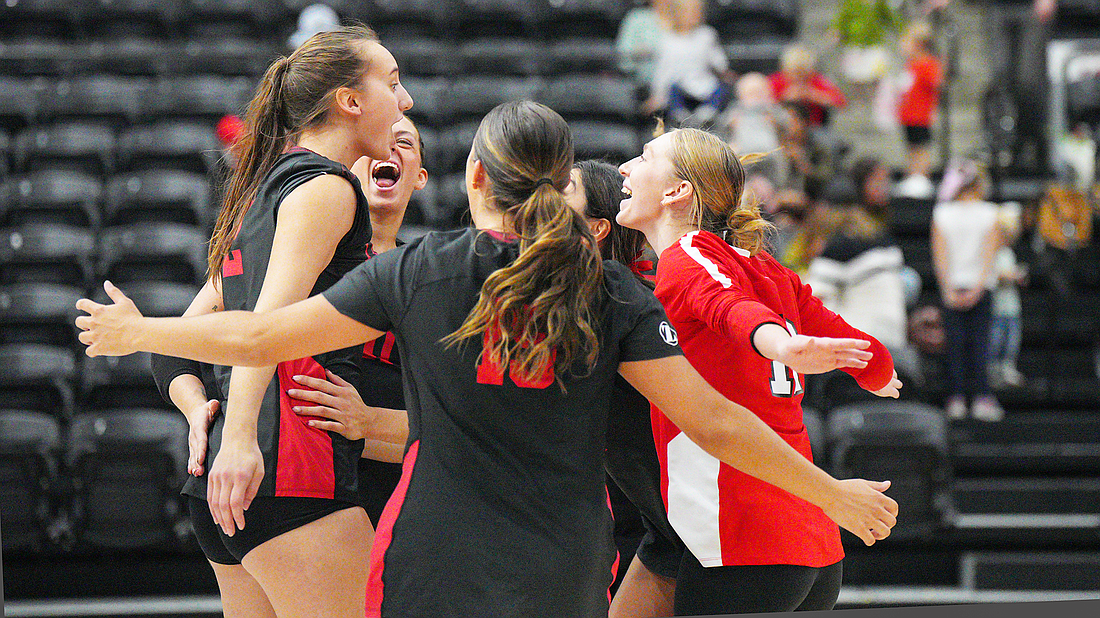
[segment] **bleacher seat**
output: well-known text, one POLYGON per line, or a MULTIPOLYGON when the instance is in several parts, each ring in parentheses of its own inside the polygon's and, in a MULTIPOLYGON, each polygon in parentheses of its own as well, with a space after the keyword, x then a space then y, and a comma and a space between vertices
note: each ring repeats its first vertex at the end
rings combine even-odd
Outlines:
MULTIPOLYGON (((189 39, 176 48, 167 65, 168 73, 179 75, 196 75, 205 74, 249 77, 245 90, 251 95, 259 78, 267 68, 278 56, 288 54, 289 50, 282 44, 261 39, 224 36, 208 39, 189 39)), ((230 99, 231 107, 244 109, 236 92, 223 95, 230 99)), ((187 97, 189 89, 196 85, 185 82, 176 90, 177 96, 187 97)))
POLYGON ((130 225, 105 228, 99 236, 98 251, 97 276, 111 280, 125 289, 123 282, 138 281, 164 281, 188 284, 196 284, 204 279, 207 265, 206 244, 208 237, 204 230, 191 226, 166 223, 138 223, 130 225))
POLYGON ((523 36, 530 37, 536 36, 541 28, 539 11, 541 7, 539 0, 455 0, 455 32, 459 40, 523 36))
POLYGON ((366 0, 369 4, 370 24, 385 42, 409 36, 443 37, 451 35, 457 0, 366 0))
POLYGON ((280 0, 188 0, 188 18, 183 25, 184 32, 190 37, 213 38, 224 36, 232 36, 262 39, 274 32, 282 32, 281 26, 289 21, 287 9, 280 0))
POLYGON ((78 171, 101 177, 112 172, 114 165, 115 134, 111 127, 102 123, 75 121, 69 121, 29 128, 21 132, 16 139, 15 158, 17 171, 33 172, 48 169, 64 169, 78 171))
POLYGON ((95 41, 81 47, 79 53, 87 55, 91 70, 97 73, 130 76, 157 77, 169 73, 169 65, 179 57, 178 49, 166 39, 141 38, 134 36, 124 36, 119 38, 95 41))
POLYGON ((187 525, 181 512, 179 494, 186 472, 188 424, 179 412, 150 409, 119 409, 76 415, 71 425, 65 461, 73 477, 74 490, 72 512, 78 539, 89 546, 122 549, 175 547, 186 532, 187 525))
POLYGON ((47 37, 73 39, 82 33, 82 22, 88 7, 81 3, 74 3, 68 0, 7 0, 0 8, 0 39, 7 40, 35 37, 47 37))
POLYGON ((434 216, 426 221, 429 226, 441 229, 452 229, 462 225, 469 208, 469 203, 465 185, 465 174, 461 172, 440 176, 436 201, 437 211, 434 216))
MULTIPOLYGON (((21 129, 36 121, 39 106, 40 92, 46 88, 46 81, 42 79, 36 79, 16 77, 9 75, 0 75, 0 126, 10 129, 21 129)), ((0 50, 5 50, 8 46, 0 44, 0 50)))
POLYGON ((891 534, 892 539, 929 538, 953 517, 949 491, 952 474, 947 433, 947 422, 942 412, 925 404, 899 401, 877 401, 844 406, 830 410, 827 422, 829 465, 836 478, 862 478, 874 480, 889 480, 893 483, 886 494, 897 500, 901 516, 891 534))
POLYGON ((34 223, 71 225, 94 228, 99 225, 102 184, 97 178, 83 173, 60 170, 48 170, 35 173, 12 177, 0 186, 0 225, 9 226, 34 223))
POLYGON ((556 38, 548 42, 547 47, 549 59, 543 66, 543 74, 600 73, 609 73, 617 70, 617 57, 613 40, 594 38, 572 37, 570 38, 556 38))
POLYGON ((706 0, 706 21, 718 31, 720 39, 724 42, 759 39, 763 36, 779 36, 790 37, 795 35, 797 24, 798 0, 706 0))
POLYGON ((181 20, 186 16, 187 0, 95 0, 93 7, 89 12, 85 20, 88 32, 98 35, 114 35, 137 36, 162 39, 168 39, 176 34, 181 20))
POLYGON ((203 174, 168 169, 154 170, 116 176, 109 181, 105 188, 103 221, 106 226, 147 221, 165 221, 208 228, 212 225, 214 212, 209 178, 203 174))
POLYGON ((3 228, 0 232, 0 283, 54 283, 85 289, 90 282, 92 273, 91 258, 94 247, 94 235, 87 229, 59 225, 29 224, 17 227, 3 228))
POLYGON ((539 100, 559 113, 568 120, 605 120, 625 122, 637 122, 638 118, 635 85, 632 80, 625 77, 605 75, 575 74, 559 76, 548 80, 539 100))
POLYGON ((128 407, 153 408, 168 408, 168 405, 161 396, 155 384, 150 365, 150 354, 142 352, 119 357, 111 356, 102 356, 85 359, 81 373, 80 396, 82 409, 97 410, 128 407))
POLYGON ((195 173, 214 175, 218 173, 218 160, 222 157, 221 145, 214 132, 213 123, 182 121, 164 121, 155 123, 131 126, 119 134, 117 151, 119 171, 137 171, 168 168, 195 173))
POLYGON ((483 37, 463 41, 458 47, 458 54, 461 59, 463 71, 468 74, 527 76, 540 74, 543 68, 546 51, 542 43, 526 38, 504 37, 483 37))
POLYGON ((56 419, 43 413, 0 409, 0 517, 3 523, 0 533, 4 552, 23 550, 35 551, 43 549, 48 539, 48 532, 52 511, 52 496, 57 476, 57 457, 59 446, 59 426, 56 419))
POLYGON ((544 15, 540 29, 543 35, 551 39, 569 36, 578 36, 595 38, 614 39, 618 31, 620 23, 628 7, 628 3, 618 0, 538 0, 544 15))
POLYGON ((445 124, 449 116, 445 94, 449 86, 449 81, 441 77, 421 77, 404 75, 400 78, 402 84, 414 101, 414 105, 407 113, 418 125, 440 128, 445 124))
POLYGON ((461 123, 456 123, 439 132, 440 151, 439 156, 439 170, 428 170, 435 173, 442 177, 445 173, 464 171, 466 161, 471 150, 473 140, 480 123, 473 121, 461 123))
POLYGON ((62 346, 75 345, 76 333, 73 322, 78 314, 74 304, 85 295, 83 288, 50 283, 35 282, 0 285, 0 315, 3 319, 3 324, 0 328, 0 343, 37 343, 62 346))
POLYGON ((228 77, 216 75, 184 75, 159 81, 152 96, 156 97, 155 114, 160 117, 181 120, 203 121, 212 125, 225 114, 236 114, 243 117, 255 90, 257 80, 249 77, 228 77))
POLYGON ((586 121, 575 121, 570 123, 574 142, 575 156, 577 160, 594 158, 603 159, 613 164, 618 165, 635 157, 640 153, 642 142, 638 131, 633 124, 586 121))
POLYGON ((930 233, 932 213, 935 203, 933 199, 927 199, 900 197, 892 197, 889 204, 889 226, 893 234, 897 236, 910 236, 927 238, 930 233))
POLYGON ((39 412, 63 419, 71 417, 74 412, 74 391, 73 386, 76 374, 76 361, 72 348, 37 344, 2 344, 0 348, 0 364, 4 369, 0 374, 0 406, 4 409, 39 412))
POLYGON ((46 122, 73 119, 108 122, 117 127, 138 121, 145 113, 151 85, 147 79, 123 77, 108 75, 96 75, 87 77, 64 79, 52 83, 42 100, 38 113, 39 119, 46 122))
POLYGON ((74 74, 90 66, 95 66, 90 61, 95 59, 84 51, 88 46, 77 43, 71 43, 53 39, 35 39, 3 40, 0 44, 0 79, 18 76, 32 77, 37 76, 62 76, 74 74))
POLYGON ((407 208, 402 227, 407 224, 414 225, 422 225, 428 220, 432 219, 438 211, 437 200, 437 183, 435 177, 430 176, 423 188, 413 193, 407 208))
POLYGON ((6 178, 10 172, 11 166, 9 155, 11 148, 11 135, 5 130, 0 127, 0 181, 6 178))
POLYGON ((417 127, 423 146, 423 152, 421 153, 422 165, 428 172, 430 176, 441 172, 440 163, 441 150, 440 141, 440 134, 436 132, 433 128, 426 126, 422 127, 418 125, 417 127))
POLYGON ((434 37, 408 35, 389 39, 382 39, 382 44, 391 52, 398 64, 404 82, 410 76, 449 76, 459 72, 461 65, 457 49, 453 41, 434 37))
POLYGON ((803 421, 806 428, 811 447, 812 454, 814 463, 819 467, 826 468, 827 464, 827 436, 825 430, 824 418, 821 412, 811 406, 802 405, 803 417, 803 421))
POLYGON ((479 120, 488 112, 500 103, 517 100, 536 100, 543 87, 543 82, 540 78, 479 75, 467 75, 456 78, 445 93, 446 108, 456 121, 467 120, 479 120))
POLYGON ((775 40, 742 40, 730 42, 723 45, 729 64, 730 70, 740 74, 751 72, 757 72, 767 75, 780 70, 780 60, 783 49, 789 43, 789 39, 777 39, 775 40))

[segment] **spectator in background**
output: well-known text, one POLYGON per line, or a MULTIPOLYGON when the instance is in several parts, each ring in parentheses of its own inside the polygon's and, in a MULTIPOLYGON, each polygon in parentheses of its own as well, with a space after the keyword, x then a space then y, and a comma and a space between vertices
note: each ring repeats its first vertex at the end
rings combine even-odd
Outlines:
POLYGON ((943 318, 946 336, 948 392, 945 408, 949 420, 963 419, 968 413, 967 397, 971 399, 970 410, 975 418, 984 421, 1000 421, 1005 413, 990 390, 987 375, 991 314, 990 292, 995 282, 994 258, 1002 243, 997 223, 998 207, 986 200, 988 181, 985 173, 973 160, 951 165, 945 173, 934 210, 931 231, 931 246, 934 269, 944 305, 943 318))
POLYGON ((642 105, 642 112, 648 115, 665 108, 668 120, 678 126, 693 117, 691 124, 701 126, 711 122, 725 106, 726 90, 723 86, 723 79, 730 80, 728 58, 720 44, 715 29, 704 23, 704 8, 702 0, 671 0, 674 14, 672 31, 666 34, 658 48, 649 97, 642 105))
POLYGON ((889 223, 889 213, 891 189, 891 183, 890 170, 877 157, 860 157, 852 166, 850 175, 858 194, 858 202, 868 215, 884 226, 889 223))
POLYGON ((989 374, 991 384, 998 386, 1004 385, 1018 387, 1024 385, 1024 377, 1016 367, 1022 338, 1021 327, 1022 305, 1018 288, 1026 280, 1027 268, 1018 263, 1012 246, 1020 232, 1021 209, 1019 203, 1009 203, 1001 206, 998 218, 998 225, 1005 242, 996 255, 995 260, 996 287, 992 291, 992 314, 989 374))
POLYGON ((822 132, 813 130, 806 117, 806 109, 799 106, 785 104, 786 116, 786 126, 782 136, 782 151, 787 164, 786 186, 804 191, 812 201, 818 197, 826 180, 835 173, 834 163, 834 150, 822 132))
POLYGON ((341 26, 340 17, 334 9, 323 3, 316 3, 304 7, 299 14, 297 30, 289 36, 287 44, 291 50, 295 49, 316 33, 338 30, 341 26))
POLYGON ((831 82, 815 70, 816 58, 808 48, 800 44, 794 44, 785 49, 781 58, 781 70, 771 75, 769 79, 775 99, 783 103, 787 103, 803 109, 806 121, 811 128, 823 127, 827 124, 831 110, 844 107, 847 102, 842 92, 831 82))
POLYGON ((740 155, 754 154, 765 155, 762 159, 744 163, 750 176, 763 175, 774 186, 781 186, 785 182, 786 174, 781 155, 777 152, 780 148, 780 135, 784 126, 785 110, 776 103, 766 77, 759 73, 752 72, 741 76, 736 83, 736 101, 728 108, 724 118, 724 123, 728 131, 730 146, 740 155))
POLYGON ((645 100, 649 95, 649 86, 652 81, 657 51, 667 33, 672 30, 673 22, 672 0, 652 0, 644 6, 635 7, 628 11, 620 25, 615 44, 619 69, 633 77, 642 93, 638 100, 645 100))
POLYGON ((906 71, 903 78, 898 108, 898 117, 903 129, 907 146, 907 174, 926 177, 929 173, 932 136, 931 127, 934 115, 939 103, 939 95, 943 76, 942 63, 933 51, 933 34, 931 26, 925 22, 916 22, 907 28, 900 42, 901 51, 907 62, 906 71))

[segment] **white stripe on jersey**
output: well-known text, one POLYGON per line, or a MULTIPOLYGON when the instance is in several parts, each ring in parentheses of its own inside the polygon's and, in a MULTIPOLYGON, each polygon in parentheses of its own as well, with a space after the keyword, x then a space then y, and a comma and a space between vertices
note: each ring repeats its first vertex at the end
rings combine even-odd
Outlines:
MULTIPOLYGON (((712 277, 716 281, 725 288, 732 287, 732 280, 728 277, 719 271, 717 265, 709 259, 701 254, 700 250, 692 245, 692 241, 699 233, 698 229, 685 235, 679 241, 681 247, 685 253, 704 268, 712 277)), ((749 252, 737 247, 731 247, 738 253, 746 257, 750 256, 749 252)))
POLYGON ((721 462, 704 451, 685 434, 680 433, 667 444, 668 493, 668 520, 686 546, 704 567, 722 565, 722 550, 719 525, 719 493, 718 476, 721 462))

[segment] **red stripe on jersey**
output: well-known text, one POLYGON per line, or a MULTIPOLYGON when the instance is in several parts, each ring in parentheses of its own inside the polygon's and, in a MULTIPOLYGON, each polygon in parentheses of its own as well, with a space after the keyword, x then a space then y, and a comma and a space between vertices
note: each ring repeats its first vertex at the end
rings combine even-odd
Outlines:
POLYGON ((384 591, 382 578, 385 565, 385 555, 392 540, 394 522, 398 518, 405 499, 418 452, 419 439, 411 444, 403 459, 402 474, 399 482, 384 509, 380 519, 371 550, 369 562, 369 573, 366 591, 366 618, 380 618, 384 591))
POLYGON ((379 358, 384 362, 392 364, 391 357, 391 353, 395 343, 395 337, 392 332, 385 332, 382 349, 379 358))
POLYGON ((243 263, 241 255, 241 250, 237 249, 232 251, 223 261, 222 268, 222 278, 243 275, 243 263))
MULTIPOLYGON (((611 584, 608 589, 608 602, 611 603, 612 599, 611 587, 617 578, 619 565, 621 556, 620 555, 616 544, 615 557, 611 569, 611 584)), ((611 503, 609 492, 605 485, 605 491, 606 501, 613 523, 615 519, 614 510, 611 503)))
POLYGON ((287 394, 287 388, 305 389, 291 378, 295 375, 306 375, 320 379, 327 379, 325 371, 311 356, 278 364, 277 375, 279 389, 280 411, 275 496, 333 498, 335 485, 332 438, 329 432, 307 426, 308 421, 313 417, 300 416, 291 409, 296 405, 312 406, 316 404, 290 398, 287 394))

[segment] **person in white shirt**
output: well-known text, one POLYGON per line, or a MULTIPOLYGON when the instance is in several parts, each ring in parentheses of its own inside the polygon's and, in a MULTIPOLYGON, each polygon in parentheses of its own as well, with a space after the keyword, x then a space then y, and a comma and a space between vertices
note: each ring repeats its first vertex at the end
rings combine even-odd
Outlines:
POLYGON ((931 246, 934 270, 943 301, 947 348, 948 395, 945 406, 948 418, 958 421, 968 414, 968 396, 974 418, 986 421, 999 421, 1005 413, 989 388, 987 373, 991 316, 991 291, 996 283, 994 259, 1003 242, 998 223, 998 206, 984 200, 988 184, 985 173, 976 162, 966 161, 949 167, 940 186, 939 201, 934 208, 931 230, 931 246))

